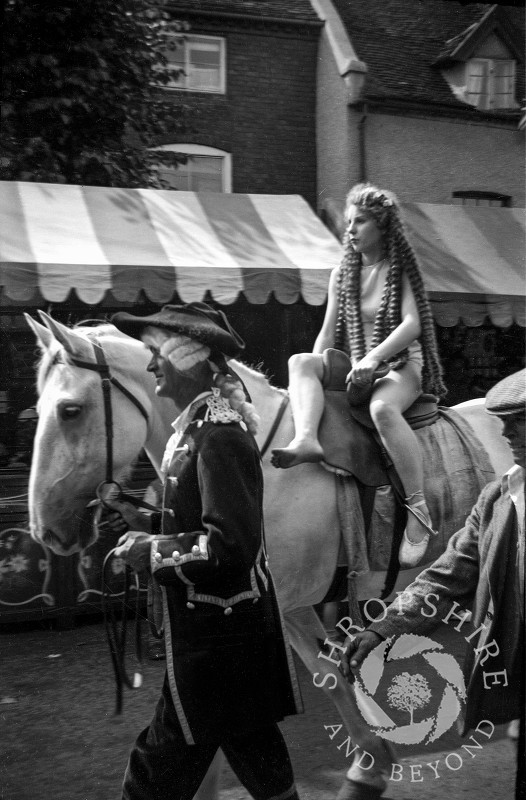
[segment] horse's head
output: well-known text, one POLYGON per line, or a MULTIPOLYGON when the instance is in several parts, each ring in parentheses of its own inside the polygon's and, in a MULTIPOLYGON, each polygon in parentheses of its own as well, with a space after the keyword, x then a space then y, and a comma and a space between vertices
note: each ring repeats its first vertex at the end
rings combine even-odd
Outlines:
MULTIPOLYGON (((91 513, 86 511, 86 504, 95 497, 96 486, 106 478, 109 428, 109 408, 104 404, 102 382, 104 376, 88 365, 96 366, 95 345, 101 347, 111 373, 142 405, 148 417, 151 413, 154 394, 154 381, 146 371, 148 355, 141 343, 119 332, 111 324, 93 328, 81 327, 73 330, 41 314, 45 327, 26 315, 28 323, 36 335, 42 354, 38 370, 39 418, 35 439, 29 486, 30 529, 33 537, 61 555, 72 553, 89 545, 96 535, 91 522, 91 513)), ((149 424, 138 408, 124 392, 112 385, 110 389, 113 458, 111 468, 113 478, 117 480, 138 455, 146 440, 149 424)))

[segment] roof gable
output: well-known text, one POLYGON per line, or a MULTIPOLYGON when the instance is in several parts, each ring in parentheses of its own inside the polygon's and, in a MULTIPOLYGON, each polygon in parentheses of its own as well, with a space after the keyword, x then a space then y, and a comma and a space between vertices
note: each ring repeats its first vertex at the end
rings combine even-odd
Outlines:
POLYGON ((445 66, 451 62, 464 61, 471 57, 476 49, 492 34, 496 34, 503 42, 517 60, 523 62, 523 52, 520 34, 512 24, 503 7, 491 6, 479 21, 473 23, 466 29, 448 41, 435 63, 445 66))
MULTIPOLYGON (((483 30, 484 19, 494 6, 482 3, 470 3, 466 5, 448 0, 332 0, 340 16, 359 58, 367 64, 368 70, 364 96, 371 99, 399 100, 446 106, 471 111, 467 105, 455 97, 436 63, 448 43, 458 38, 459 46, 474 28, 483 30)), ((524 39, 524 11, 518 8, 506 7, 497 10, 499 18, 499 30, 513 30, 515 41, 524 39)), ((518 69, 517 99, 524 97, 524 77, 518 69)))

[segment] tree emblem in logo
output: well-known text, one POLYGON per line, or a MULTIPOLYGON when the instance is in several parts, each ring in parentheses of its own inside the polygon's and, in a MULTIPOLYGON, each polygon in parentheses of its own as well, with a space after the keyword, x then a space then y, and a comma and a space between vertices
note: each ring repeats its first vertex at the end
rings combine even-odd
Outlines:
POLYGON ((435 741, 453 725, 461 710, 461 702, 466 696, 464 679, 458 663, 452 655, 442 652, 443 646, 427 637, 410 634, 404 634, 399 637, 394 636, 382 642, 367 655, 356 676, 355 687, 357 703, 364 718, 378 736, 399 744, 429 743, 435 741), (428 681, 422 674, 411 674, 407 670, 395 676, 387 690, 387 703, 392 707, 409 713, 409 723, 397 726, 375 699, 387 662, 401 662, 415 656, 421 656, 445 682, 442 698, 436 713, 419 721, 414 721, 415 711, 426 707, 431 702, 432 694, 428 681))

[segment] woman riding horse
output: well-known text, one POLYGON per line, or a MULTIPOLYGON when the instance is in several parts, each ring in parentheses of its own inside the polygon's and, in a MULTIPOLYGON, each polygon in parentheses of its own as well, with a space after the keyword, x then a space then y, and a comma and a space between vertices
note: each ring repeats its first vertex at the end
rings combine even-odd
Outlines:
POLYGON ((423 490, 423 462, 418 441, 403 415, 423 391, 440 395, 444 393, 431 313, 415 255, 405 235, 397 199, 392 193, 367 184, 357 184, 348 195, 346 210, 347 228, 344 239, 345 254, 342 265, 331 274, 326 315, 312 354, 296 354, 290 360, 289 390, 295 425, 295 437, 287 447, 273 449, 273 465, 280 468, 289 468, 301 463, 323 461, 324 453, 318 438, 318 429, 324 407, 323 388, 328 359, 345 355, 335 353, 332 347, 349 354, 347 382, 361 393, 374 383, 369 403, 370 414, 384 446, 391 458, 404 488, 406 509, 409 513, 399 555, 401 566, 415 567, 423 558, 431 535, 435 534, 423 490), (384 361, 388 366, 382 377, 375 381, 377 371, 384 361))

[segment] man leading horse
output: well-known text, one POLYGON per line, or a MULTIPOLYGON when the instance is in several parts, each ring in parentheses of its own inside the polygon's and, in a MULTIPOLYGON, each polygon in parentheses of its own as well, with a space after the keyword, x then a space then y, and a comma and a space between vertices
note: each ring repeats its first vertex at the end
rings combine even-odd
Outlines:
POLYGON ((297 713, 301 707, 296 677, 267 562, 262 519, 263 482, 258 448, 254 438, 258 418, 239 378, 228 369, 227 358, 237 356, 245 345, 223 315, 200 302, 181 306, 167 306, 151 316, 138 317, 122 312, 111 320, 122 331, 143 341, 153 356, 147 369, 155 375, 157 395, 171 397, 179 413, 163 461, 164 490, 162 511, 146 517, 128 505, 114 502, 110 522, 117 531, 124 518, 130 529, 121 537, 117 551, 136 571, 149 571, 153 582, 154 620, 165 636, 168 671, 152 722, 139 736, 130 755, 123 786, 123 800, 191 800, 219 748, 223 750, 233 770, 255 800, 298 800, 288 751, 277 724, 285 715, 297 713))

